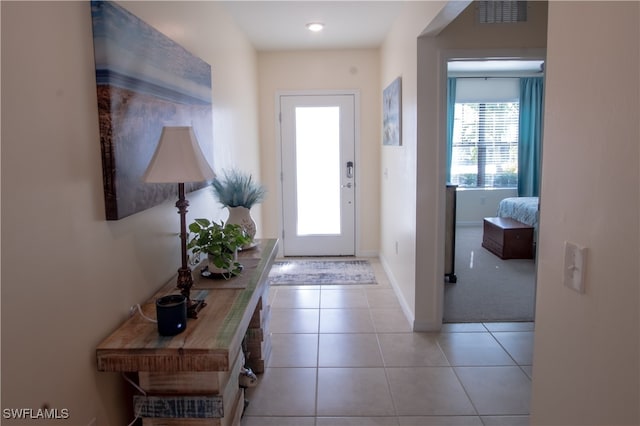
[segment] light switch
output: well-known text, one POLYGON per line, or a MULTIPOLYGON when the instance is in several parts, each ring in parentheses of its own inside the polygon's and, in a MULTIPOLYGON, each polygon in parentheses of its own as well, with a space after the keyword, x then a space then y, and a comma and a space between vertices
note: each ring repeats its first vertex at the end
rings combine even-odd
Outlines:
POLYGON ((574 290, 579 293, 585 293, 585 288, 584 282, 585 276, 586 256, 587 248, 571 242, 565 241, 564 270, 564 277, 563 281, 564 285, 574 290))

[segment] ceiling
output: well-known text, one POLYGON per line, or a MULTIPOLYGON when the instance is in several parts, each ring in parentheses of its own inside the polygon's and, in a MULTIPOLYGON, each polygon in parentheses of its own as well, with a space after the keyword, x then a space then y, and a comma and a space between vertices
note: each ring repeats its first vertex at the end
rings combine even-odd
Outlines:
MULTIPOLYGON (((260 51, 376 48, 380 46, 406 1, 399 0, 384 1, 340 0, 290 0, 286 1, 266 0, 249 1, 235 0, 221 2, 240 28, 248 37, 253 46, 260 51), (305 25, 312 22, 321 22, 326 26, 322 32, 314 33, 307 29, 305 25)), ((529 74, 540 74, 542 61, 496 60, 456 60, 449 63, 450 75, 464 76, 477 74, 486 75, 506 75, 510 73, 529 74)))
POLYGON ((379 47, 403 5, 403 1, 224 1, 224 6, 258 51, 369 48, 379 47), (317 33, 310 32, 305 25, 311 22, 321 22, 325 24, 324 31, 317 33))

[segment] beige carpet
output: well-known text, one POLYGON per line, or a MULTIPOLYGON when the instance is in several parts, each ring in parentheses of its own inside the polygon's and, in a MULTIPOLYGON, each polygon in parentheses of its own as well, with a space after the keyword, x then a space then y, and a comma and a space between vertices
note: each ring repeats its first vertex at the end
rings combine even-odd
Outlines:
POLYGON ((456 244, 455 273, 458 279, 456 284, 445 283, 444 322, 483 322, 506 321, 534 321, 535 281, 535 261, 518 259, 502 260, 481 246, 482 236, 482 227, 463 227, 456 229, 456 244))

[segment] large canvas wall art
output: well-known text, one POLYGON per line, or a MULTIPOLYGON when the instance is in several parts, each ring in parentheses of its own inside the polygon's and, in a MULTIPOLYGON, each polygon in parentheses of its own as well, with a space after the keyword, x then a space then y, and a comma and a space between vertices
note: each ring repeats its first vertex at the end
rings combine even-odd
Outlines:
MULTIPOLYGON (((117 220, 149 208, 171 198, 177 198, 177 185, 143 183, 142 177, 152 157, 164 126, 192 126, 205 155, 212 166, 213 140, 211 82, 211 66, 172 40, 115 3, 107 1, 91 1, 101 149, 106 216, 107 220, 117 220)), ((207 182, 185 185, 187 192, 207 186, 207 182)))
POLYGON ((398 146, 402 144, 402 139, 401 128, 402 124, 401 109, 401 78, 398 77, 384 89, 383 94, 383 145, 391 145, 398 146))

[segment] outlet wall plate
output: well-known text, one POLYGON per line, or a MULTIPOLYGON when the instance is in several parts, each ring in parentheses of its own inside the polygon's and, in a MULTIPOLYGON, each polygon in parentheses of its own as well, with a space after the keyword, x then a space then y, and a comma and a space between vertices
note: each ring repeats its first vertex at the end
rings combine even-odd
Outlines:
POLYGON ((585 270, 586 264, 587 248, 572 242, 565 241, 564 260, 563 268, 564 272, 563 280, 563 284, 567 287, 581 294, 585 293, 585 270))

